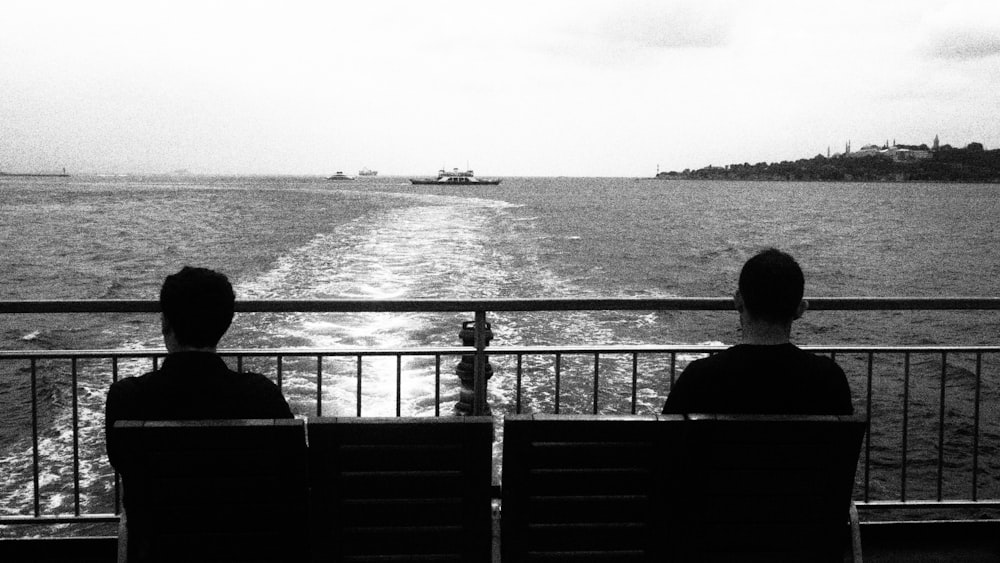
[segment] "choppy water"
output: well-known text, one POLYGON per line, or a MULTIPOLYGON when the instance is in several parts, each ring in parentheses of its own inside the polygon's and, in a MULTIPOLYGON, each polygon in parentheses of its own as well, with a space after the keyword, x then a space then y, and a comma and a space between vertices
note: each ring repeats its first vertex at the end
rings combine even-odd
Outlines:
MULTIPOLYGON (((1000 294, 1000 234, 996 229, 1000 187, 984 185, 664 182, 631 179, 510 178, 500 185, 469 188, 411 186, 401 178, 376 178, 336 184, 314 178, 78 177, 66 179, 0 179, 0 299, 155 299, 163 277, 190 263, 227 272, 242 299, 701 296, 731 295, 741 263, 757 249, 772 244, 796 254, 806 271, 808 296, 994 296, 1000 294)), ((734 343, 738 338, 734 313, 568 313, 493 315, 494 345, 633 342, 734 343)), ((239 315, 223 347, 456 345, 461 315, 239 315)), ((996 313, 813 313, 796 325, 795 341, 805 344, 996 344, 1000 323, 996 313)), ((9 315, 0 321, 0 346, 9 349, 160 348, 157 318, 149 315, 9 315)), ((38 384, 43 512, 71 511, 72 400, 68 361, 41 364, 38 384)), ((6 514, 31 512, 30 384, 27 364, 0 364, 0 473, 8 478, 0 488, 0 509, 6 514)), ((110 510, 110 471, 103 456, 103 400, 111 377, 108 362, 79 362, 82 491, 85 507, 110 510)), ((909 464, 917 476, 935 473, 940 357, 912 359, 909 464)), ((971 434, 974 358, 955 356, 947 362, 948 447, 968 451, 971 434)), ((982 483, 996 491, 998 474, 997 360, 988 358, 983 365, 982 483)), ((902 359, 883 362, 875 368, 872 415, 879 428, 899 429, 902 359)), ((435 398, 432 358, 403 358, 402 413, 433 413, 435 398)), ((395 358, 365 360, 364 415, 395 413, 395 358)), ((328 360, 324 368, 323 414, 354 413, 355 364, 328 360)), ((287 361, 283 388, 297 413, 315 412, 315 362, 287 361)), ((543 411, 552 409, 551 357, 526 361, 525 409, 543 411)), ((561 400, 563 412, 589 409, 592 359, 583 359, 578 368, 569 359, 561 400)), ((639 411, 657 411, 669 386, 662 365, 642 366, 639 411)), ((890 498, 898 488, 899 443, 878 443, 872 458, 883 471, 874 483, 890 498)), ((602 388, 602 412, 626 412, 629 398, 615 385, 630 368, 611 361, 602 388)), ((512 410, 513 382, 502 362, 491 384, 491 402, 498 414, 512 410)), ((860 411, 865 409, 866 358, 843 357, 860 411)), ((441 401, 445 412, 458 395, 450 366, 442 366, 441 401)), ((149 370, 148 360, 121 364, 121 377, 149 370)), ((960 490, 970 478, 964 461, 949 487, 960 490)), ((274 365, 264 362, 247 367, 272 374, 274 365)), ((914 495, 927 485, 913 481, 908 488, 914 495)))

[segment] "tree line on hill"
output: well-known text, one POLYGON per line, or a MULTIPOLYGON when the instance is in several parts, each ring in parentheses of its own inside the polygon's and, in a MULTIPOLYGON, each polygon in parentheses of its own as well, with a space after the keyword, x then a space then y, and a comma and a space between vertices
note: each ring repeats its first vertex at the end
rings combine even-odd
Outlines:
POLYGON ((930 153, 930 157, 916 160, 897 161, 883 154, 860 156, 849 156, 839 155, 829 158, 821 155, 808 159, 775 163, 733 164, 723 167, 710 166, 703 169, 665 172, 657 174, 658 179, 804 181, 858 181, 903 182, 907 181, 944 182, 1000 183, 1000 149, 984 150, 982 143, 971 143, 964 149, 944 145, 930 153))

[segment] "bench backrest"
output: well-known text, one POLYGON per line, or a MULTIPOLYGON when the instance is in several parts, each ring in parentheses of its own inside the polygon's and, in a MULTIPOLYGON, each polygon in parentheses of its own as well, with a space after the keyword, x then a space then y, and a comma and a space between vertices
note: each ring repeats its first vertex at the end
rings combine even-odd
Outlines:
POLYGON ((505 417, 504 430, 502 541, 504 561, 544 561, 741 560, 818 560, 841 555, 855 468, 866 422, 854 417, 803 417, 680 415, 614 417, 598 416, 515 415, 505 417))
POLYGON ((842 561, 845 545, 850 545, 847 524, 857 462, 867 422, 859 417, 824 417, 693 415, 685 425, 684 455, 673 468, 679 476, 675 498, 682 498, 683 511, 676 515, 685 560, 719 561, 842 561))
POLYGON ((484 417, 410 418, 321 418, 310 420, 308 427, 313 532, 314 561, 490 561, 491 551, 492 417, 484 417))
POLYGON ((503 561, 640 561, 653 559, 656 540, 652 523, 657 506, 656 492, 662 448, 657 416, 509 415, 504 419, 502 542, 503 561))
POLYGON ((306 528, 307 494, 305 434, 302 420, 193 421, 118 421, 112 429, 123 451, 121 466, 126 503, 129 561, 302 561, 308 552, 306 528))
POLYGON ((650 557, 649 549, 655 542, 651 523, 656 506, 655 492, 660 450, 656 416, 619 417, 571 415, 507 415, 504 422, 502 533, 503 561, 641 561, 650 557))

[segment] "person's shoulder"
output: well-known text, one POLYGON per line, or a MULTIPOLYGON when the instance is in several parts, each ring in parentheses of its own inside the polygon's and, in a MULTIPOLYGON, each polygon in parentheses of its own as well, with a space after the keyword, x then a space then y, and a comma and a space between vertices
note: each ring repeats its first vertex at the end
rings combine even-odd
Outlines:
POLYGON ((734 360, 733 348, 728 348, 692 361, 685 367, 678 378, 679 383, 682 379, 684 385, 694 385, 699 386, 704 384, 708 384, 708 380, 713 380, 721 374, 727 373, 734 360))
POLYGON ((703 365, 727 361, 730 358, 739 353, 740 345, 735 345, 724 349, 708 353, 706 356, 692 362, 692 364, 699 363, 703 365))
POLYGON ((243 379, 246 391, 249 395, 250 402, 258 405, 262 410, 258 412, 257 416, 267 418, 289 418, 293 416, 288 403, 278 386, 265 375, 254 372, 244 372, 239 374, 243 379))
POLYGON ((241 372, 235 372, 238 377, 242 379, 244 383, 251 385, 258 385, 266 387, 273 387, 277 389, 276 384, 268 377, 260 373, 249 371, 245 371, 241 372))
POLYGON ((809 372, 813 374, 812 380, 821 397, 817 411, 823 414, 849 415, 854 412, 851 389, 846 374, 840 365, 831 357, 809 351, 802 351, 803 356, 809 360, 809 372))
POLYGON ((149 401, 156 396, 156 391, 151 389, 150 384, 159 372, 153 371, 138 376, 124 377, 114 382, 110 387, 106 396, 105 411, 107 423, 112 424, 115 420, 124 419, 143 418, 143 413, 147 410, 149 401))
POLYGON ((109 398, 113 395, 130 395, 138 393, 156 377, 157 371, 151 371, 138 376, 123 377, 112 383, 109 389, 109 398))
POLYGON ((831 373, 843 373, 842 369, 836 361, 830 357, 825 355, 819 354, 796 347, 800 354, 817 369, 831 373))
POLYGON ((691 361, 672 384, 662 411, 665 414, 675 414, 691 412, 703 412, 707 401, 711 400, 711 389, 719 384, 718 380, 727 372, 726 366, 730 363, 731 348, 714 353, 702 358, 691 361))
POLYGON ((282 395, 276 383, 266 376, 260 373, 247 371, 245 372, 237 372, 237 376, 243 385, 257 394, 282 395))
POLYGON ((125 377, 113 382, 109 389, 109 393, 115 393, 128 392, 134 390, 137 385, 137 381, 138 377, 125 377))
POLYGON ((705 357, 693 361, 688 365, 688 369, 694 367, 695 370, 709 370, 719 366, 725 365, 739 358, 741 353, 741 347, 737 345, 710 354, 705 357))

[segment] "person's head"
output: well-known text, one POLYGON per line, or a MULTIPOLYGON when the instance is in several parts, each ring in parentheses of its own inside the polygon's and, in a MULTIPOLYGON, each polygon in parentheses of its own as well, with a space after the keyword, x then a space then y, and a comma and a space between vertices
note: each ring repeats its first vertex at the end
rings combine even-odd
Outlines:
POLYGON ((234 314, 235 296, 232 286, 225 275, 208 269, 185 266, 178 272, 166 277, 160 292, 160 302, 163 319, 163 332, 169 346, 172 337, 178 346, 188 348, 214 349, 231 324, 234 314))
POLYGON ((804 278, 802 270, 793 257, 788 254, 773 248, 768 248, 756 254, 745 263, 740 273, 736 306, 754 320, 774 324, 788 324, 801 316, 807 305, 803 300, 804 286, 804 278))

